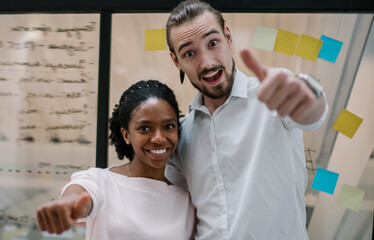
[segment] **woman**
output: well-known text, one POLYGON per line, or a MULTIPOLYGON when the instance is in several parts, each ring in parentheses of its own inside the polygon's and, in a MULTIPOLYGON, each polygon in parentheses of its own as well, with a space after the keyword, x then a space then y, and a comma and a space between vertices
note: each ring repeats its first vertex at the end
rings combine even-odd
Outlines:
POLYGON ((86 221, 86 239, 112 240, 117 239, 153 239, 189 239, 193 237, 195 211, 190 201, 189 193, 181 188, 173 185, 164 177, 164 172, 167 161, 177 147, 179 132, 179 108, 173 92, 166 85, 154 80, 138 82, 125 91, 121 97, 119 104, 115 106, 109 124, 111 144, 114 144, 119 159, 128 158, 131 162, 119 166, 115 166, 105 169, 93 168, 73 174, 69 183, 63 188, 60 199, 45 204, 37 210, 37 220, 41 230, 59 234, 68 229, 78 221, 86 221))

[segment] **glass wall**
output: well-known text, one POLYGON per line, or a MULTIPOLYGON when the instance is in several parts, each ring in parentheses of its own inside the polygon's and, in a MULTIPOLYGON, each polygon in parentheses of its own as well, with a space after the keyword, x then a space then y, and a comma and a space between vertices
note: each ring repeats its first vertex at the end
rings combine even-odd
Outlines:
MULTIPOLYGON (((36 226, 35 213, 38 206, 47 201, 58 198, 61 187, 68 182, 71 174, 95 165, 97 114, 99 40, 100 14, 18 14, 14 15, 0 15, 0 68, 0 239, 84 239, 85 226, 77 226, 60 235, 41 233, 36 226)), ((249 76, 253 75, 244 65, 239 56, 239 49, 249 48, 263 65, 287 68, 296 73, 307 72, 317 77, 325 89, 330 110, 325 124, 317 130, 303 134, 309 180, 306 196, 308 234, 311 240, 329 239, 344 240, 359 239, 368 240, 372 238, 374 201, 373 187, 374 183, 374 109, 371 105, 374 99, 370 92, 373 88, 374 44, 373 14, 288 14, 224 13, 226 23, 233 36, 233 55, 237 68, 249 76), (334 63, 321 58, 312 61, 295 55, 291 56, 278 51, 261 49, 253 43, 257 27, 283 30, 299 35, 305 35, 318 39, 323 35, 344 43, 334 63), (351 139, 333 130, 332 126, 343 107, 364 119, 355 136, 351 139), (318 167, 340 173, 334 195, 317 191, 311 188, 318 167), (336 204, 344 184, 363 189, 365 193, 358 212, 336 204)), ((181 86, 178 71, 172 62, 166 44, 150 49, 146 46, 150 30, 163 36, 168 14, 134 14, 113 14, 112 30, 109 114, 125 89, 135 82, 145 79, 156 79, 168 84, 175 92, 183 114, 188 113, 189 103, 197 92, 187 80, 181 86)), ((108 165, 118 165, 127 162, 118 160, 113 146, 109 146, 108 165)))
MULTIPOLYGON (((35 213, 38 206, 47 201, 58 198, 60 189, 66 183, 73 172, 95 166, 96 140, 98 68, 100 18, 99 14, 21 14, 19 15, 0 15, 0 86, 0 226, 0 239, 39 239, 35 225, 35 213)), ((64 236, 70 240, 74 234, 83 239, 83 233, 77 228, 64 236)))

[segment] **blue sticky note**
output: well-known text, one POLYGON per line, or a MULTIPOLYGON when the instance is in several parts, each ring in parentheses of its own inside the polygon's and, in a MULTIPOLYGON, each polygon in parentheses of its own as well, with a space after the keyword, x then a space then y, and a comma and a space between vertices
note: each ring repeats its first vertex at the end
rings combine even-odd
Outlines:
POLYGON ((319 53, 318 58, 320 58, 326 60, 330 62, 335 63, 339 53, 343 44, 344 43, 334 39, 333 39, 324 35, 321 35, 320 41, 321 39, 323 42, 322 46, 319 53))
POLYGON ((320 191, 325 192, 333 195, 336 185, 339 175, 338 173, 332 172, 321 168, 317 168, 317 169, 311 188, 320 191))

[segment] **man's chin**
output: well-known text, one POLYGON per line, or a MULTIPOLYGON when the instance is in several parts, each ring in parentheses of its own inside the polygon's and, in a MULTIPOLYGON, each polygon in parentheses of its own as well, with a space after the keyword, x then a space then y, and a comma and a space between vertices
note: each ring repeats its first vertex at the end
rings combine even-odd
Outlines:
POLYGON ((209 91, 208 89, 204 89, 200 91, 203 95, 208 97, 212 99, 218 99, 226 97, 230 94, 231 88, 230 90, 228 86, 223 87, 220 85, 216 85, 218 86, 215 86, 214 90, 209 91))
POLYGON ((200 86, 198 86, 191 81, 190 81, 193 86, 202 94, 207 97, 213 99, 219 99, 225 97, 226 97, 230 94, 232 85, 226 74, 225 76, 221 76, 222 79, 213 86, 209 84, 204 80, 200 78, 200 82, 203 84, 200 86))

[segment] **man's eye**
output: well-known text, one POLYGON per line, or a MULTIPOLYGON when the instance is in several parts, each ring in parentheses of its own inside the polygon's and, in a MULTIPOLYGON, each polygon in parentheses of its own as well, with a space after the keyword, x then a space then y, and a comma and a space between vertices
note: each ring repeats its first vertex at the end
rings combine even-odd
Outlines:
POLYGON ((218 41, 217 40, 213 40, 209 42, 209 46, 211 47, 217 45, 218 43, 218 41))
POLYGON ((194 54, 194 52, 192 51, 188 51, 183 55, 186 57, 192 57, 194 54))

